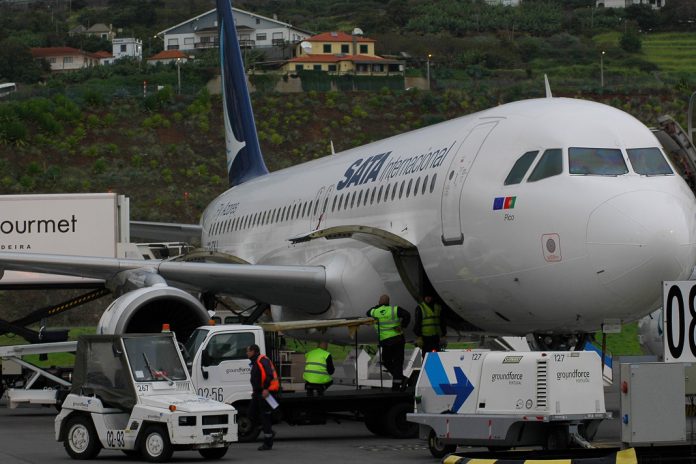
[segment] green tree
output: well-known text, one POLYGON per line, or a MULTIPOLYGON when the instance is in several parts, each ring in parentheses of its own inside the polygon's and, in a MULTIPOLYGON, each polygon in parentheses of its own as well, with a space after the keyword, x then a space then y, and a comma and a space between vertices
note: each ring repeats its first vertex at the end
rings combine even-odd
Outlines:
POLYGON ((0 41, 0 77, 10 81, 15 81, 29 83, 33 83, 39 81, 48 64, 44 61, 35 61, 32 56, 30 49, 19 40, 11 38, 0 41))
POLYGON ((636 53, 640 51, 642 46, 642 41, 640 36, 637 31, 628 31, 622 35, 620 39, 620 44, 621 48, 627 52, 632 53, 636 53))

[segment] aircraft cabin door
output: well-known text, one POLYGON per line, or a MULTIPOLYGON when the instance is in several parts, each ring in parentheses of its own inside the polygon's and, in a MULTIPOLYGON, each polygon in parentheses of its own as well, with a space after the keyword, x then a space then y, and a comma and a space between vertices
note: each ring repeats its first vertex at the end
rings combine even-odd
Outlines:
POLYGON ((488 135, 499 122, 493 121, 477 125, 472 129, 466 138, 461 144, 455 156, 451 161, 444 182, 441 207, 442 233, 442 241, 445 246, 461 244, 464 239, 462 229, 462 222, 460 205, 463 187, 468 176, 469 170, 488 135))

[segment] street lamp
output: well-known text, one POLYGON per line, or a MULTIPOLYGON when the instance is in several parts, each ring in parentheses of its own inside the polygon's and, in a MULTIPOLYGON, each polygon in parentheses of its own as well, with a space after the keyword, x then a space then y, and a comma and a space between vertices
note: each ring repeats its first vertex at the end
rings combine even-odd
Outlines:
POLYGON ((430 70, 430 60, 432 56, 432 54, 428 54, 427 57, 426 67, 427 77, 427 87, 429 91, 431 89, 430 70))
POLYGON ((603 58, 605 54, 605 51, 602 51, 600 57, 600 76, 601 88, 604 88, 604 79, 603 62, 603 58))
POLYGON ((181 92, 181 76, 180 69, 181 59, 179 58, 177 58, 176 63, 177 68, 178 84, 178 93, 180 96, 181 92))

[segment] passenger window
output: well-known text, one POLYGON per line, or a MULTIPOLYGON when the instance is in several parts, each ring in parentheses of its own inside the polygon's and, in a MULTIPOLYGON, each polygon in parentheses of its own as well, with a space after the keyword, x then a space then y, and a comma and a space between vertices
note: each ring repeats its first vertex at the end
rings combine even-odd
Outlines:
POLYGON ((313 211, 313 215, 316 215, 317 213, 319 202, 319 198, 317 198, 314 205, 313 211))
POLYGON ((533 182, 563 173, 562 149, 547 149, 544 153, 532 172, 528 179, 528 182, 533 182))
POLYGON ((392 191, 391 200, 394 201, 396 197, 398 183, 396 184, 394 184, 393 187, 392 191))
POLYGON ((282 210, 281 217, 281 221, 284 221, 285 219, 286 207, 284 206, 282 210))
POLYGON ((364 200, 363 202, 363 206, 366 206, 368 201, 369 193, 369 188, 365 190, 364 200))
POLYGON ((504 185, 508 185, 519 184, 522 180, 538 154, 538 151, 530 151, 525 153, 516 161, 504 182, 504 185))
POLYGON ((641 148, 637 149, 627 149, 628 156, 634 171, 638 174, 650 176, 651 175, 668 175, 673 174, 672 170, 662 153, 658 148, 641 148))
POLYGON ((329 199, 328 196, 325 199, 322 209, 322 214, 326 212, 329 199))
POLYGON ((370 197, 370 204, 371 206, 374 202, 377 190, 377 188, 375 187, 373 187, 371 196, 370 197))
POLYGON ((362 189, 359 193, 357 203, 357 204, 359 208, 362 198, 363 192, 362 189))
POLYGON ((434 173, 431 183, 430 188, 430 193, 433 193, 435 187, 437 175, 437 173, 434 173))
POLYGON ((355 202, 356 193, 355 191, 352 193, 350 206, 351 210, 354 206, 355 202))
POLYGON ((307 205, 306 201, 303 205, 302 210, 301 217, 305 217, 306 215, 306 209, 307 205))
POLYGON ((429 176, 427 175, 426 175, 423 182, 422 190, 421 194, 424 195, 425 195, 427 188, 428 180, 429 176))
POLYGON ((382 184, 379 188, 379 190, 377 198, 377 203, 379 204, 381 201, 383 190, 383 186, 382 184))
POLYGON ((620 149, 592 148, 583 148, 571 147, 568 153, 570 174, 579 175, 592 175, 615 176, 628 173, 628 169, 620 149))
POLYGON ((331 211, 334 212, 335 212, 338 198, 338 195, 335 195, 332 203, 332 207, 331 211))
POLYGON ((407 199, 410 195, 413 179, 409 179, 408 185, 406 193, 406 197, 407 199))
POLYGON ((421 179, 419 176, 416 180, 416 182, 414 188, 414 196, 417 196, 419 189, 419 187, 421 179))
POLYGON ((385 191, 385 195, 384 200, 385 202, 388 201, 389 195, 391 184, 388 184, 385 191))
POLYGON ((400 187, 399 192, 399 199, 401 199, 403 195, 405 184, 405 180, 403 180, 400 187))

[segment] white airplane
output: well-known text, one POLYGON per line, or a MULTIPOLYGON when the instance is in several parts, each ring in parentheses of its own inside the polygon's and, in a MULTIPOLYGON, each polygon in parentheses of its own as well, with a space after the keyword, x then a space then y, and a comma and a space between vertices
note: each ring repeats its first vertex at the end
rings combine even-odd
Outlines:
MULTIPOLYGON (((0 268, 98 278, 120 295, 106 311, 100 323, 102 332, 157 330, 162 319, 185 334, 208 317, 203 305, 187 291, 232 295, 271 304, 274 320, 363 316, 384 292, 391 295, 392 302, 410 310, 423 292, 434 292, 446 306, 448 323, 455 328, 511 335, 534 334, 540 348, 565 346, 600 328, 605 320, 635 321, 661 305, 661 281, 687 279, 696 263, 696 202, 693 194, 666 157, 652 132, 632 116, 606 105, 574 99, 549 97, 512 103, 386 139, 269 174, 260 152, 229 1, 218 0, 228 170, 231 187, 207 207, 200 220, 201 240, 210 255, 226 257, 226 262, 147 261, 12 253, 0 253, 0 268)), ((159 233, 163 228, 144 223, 159 233)))

